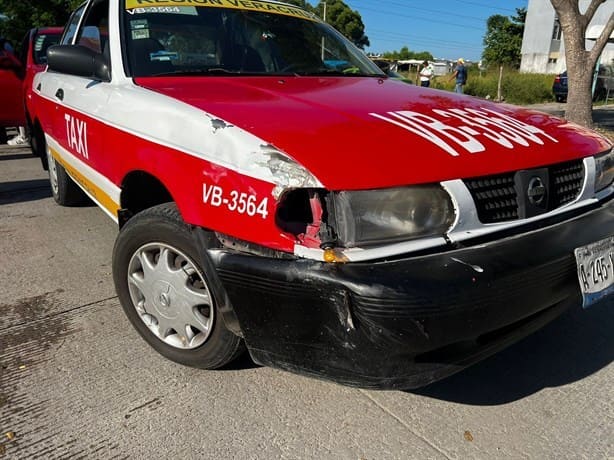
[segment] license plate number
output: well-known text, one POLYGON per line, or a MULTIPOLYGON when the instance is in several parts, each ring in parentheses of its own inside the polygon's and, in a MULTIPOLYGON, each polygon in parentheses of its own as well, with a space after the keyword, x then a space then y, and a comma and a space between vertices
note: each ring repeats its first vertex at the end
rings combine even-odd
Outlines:
POLYGON ((614 293, 614 236, 579 248, 574 251, 576 260, 578 277, 583 299, 583 308, 586 308, 609 295, 614 293))

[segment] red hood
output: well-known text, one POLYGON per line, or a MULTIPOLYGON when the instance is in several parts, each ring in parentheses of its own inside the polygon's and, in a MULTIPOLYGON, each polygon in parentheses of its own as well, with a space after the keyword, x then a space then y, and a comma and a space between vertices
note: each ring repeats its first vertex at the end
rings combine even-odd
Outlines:
POLYGON ((562 162, 604 151, 610 147, 606 141, 594 133, 546 114, 437 90, 425 89, 397 81, 372 78, 264 77, 185 77, 163 78, 137 78, 139 85, 192 105, 246 130, 283 151, 307 168, 329 189, 362 189, 431 182, 486 175, 562 162))

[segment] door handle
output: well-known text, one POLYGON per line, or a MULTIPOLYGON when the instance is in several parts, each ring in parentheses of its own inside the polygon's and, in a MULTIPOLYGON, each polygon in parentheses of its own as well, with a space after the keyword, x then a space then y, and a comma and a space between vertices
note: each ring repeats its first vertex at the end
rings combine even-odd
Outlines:
POLYGON ((64 92, 62 88, 60 88, 56 91, 55 95, 59 100, 63 100, 64 96, 64 92))

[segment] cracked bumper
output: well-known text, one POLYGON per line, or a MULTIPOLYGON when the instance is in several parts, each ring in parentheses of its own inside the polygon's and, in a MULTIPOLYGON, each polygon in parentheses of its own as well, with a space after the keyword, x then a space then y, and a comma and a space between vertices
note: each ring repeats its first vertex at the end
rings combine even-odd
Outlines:
POLYGON ((512 343, 544 325, 569 307, 581 304, 573 249, 612 235, 614 228, 614 200, 596 209, 556 225, 478 245, 429 255, 384 261, 333 265, 307 260, 278 260, 218 250, 209 251, 220 278, 235 311, 248 348, 254 360, 261 364, 364 388, 416 388, 454 373, 512 343))

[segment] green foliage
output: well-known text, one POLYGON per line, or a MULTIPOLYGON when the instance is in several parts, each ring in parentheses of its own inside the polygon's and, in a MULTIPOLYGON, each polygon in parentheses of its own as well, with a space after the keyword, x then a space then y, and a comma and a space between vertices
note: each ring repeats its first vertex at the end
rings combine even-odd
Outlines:
MULTIPOLYGON (((523 105, 553 101, 552 85, 554 76, 547 74, 520 73, 514 70, 509 69, 504 71, 502 82, 502 94, 505 102, 523 105)), ((477 68, 469 67, 468 80, 464 88, 465 94, 484 98, 495 99, 497 95, 498 71, 480 74, 477 68)), ((443 76, 432 79, 431 87, 444 90, 453 91, 455 83, 449 80, 449 76, 443 76)))
POLYGON ((12 42, 14 46, 18 46, 28 30, 34 27, 51 26, 63 26, 67 21, 71 12, 83 1, 81 0, 0 0, 0 12, 7 16, 6 20, 0 22, 0 35, 5 37, 12 42))
POLYGON ((321 17, 324 17, 324 3, 326 3, 326 22, 328 23, 340 32, 357 46, 362 49, 370 44, 368 37, 364 34, 365 27, 360 14, 352 9, 341 0, 320 0, 314 11, 321 17))
POLYGON ((510 17, 499 15, 490 16, 487 21, 487 31, 483 41, 485 47, 482 56, 486 63, 491 64, 502 64, 518 68, 520 64, 522 39, 524 30, 524 25, 526 17, 526 9, 516 9, 517 15, 510 17))
POLYGON ((431 61, 434 59, 431 53, 426 51, 416 52, 410 51, 408 47, 404 45, 400 50, 396 51, 388 51, 383 53, 383 58, 387 59, 398 60, 407 60, 411 59, 422 60, 422 61, 426 60, 431 61))
POLYGON ((326 3, 326 22, 332 26, 340 32, 357 46, 363 50, 365 46, 369 46, 369 40, 365 33, 365 27, 359 12, 353 10, 341 0, 320 0, 317 6, 313 6, 308 0, 282 0, 286 3, 289 3, 303 8, 317 15, 321 18, 324 18, 324 3, 326 3))
POLYGON ((309 11, 313 11, 315 9, 305 0, 286 0, 283 2, 298 6, 309 11))

